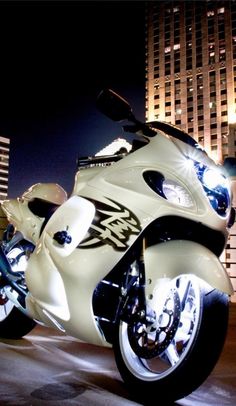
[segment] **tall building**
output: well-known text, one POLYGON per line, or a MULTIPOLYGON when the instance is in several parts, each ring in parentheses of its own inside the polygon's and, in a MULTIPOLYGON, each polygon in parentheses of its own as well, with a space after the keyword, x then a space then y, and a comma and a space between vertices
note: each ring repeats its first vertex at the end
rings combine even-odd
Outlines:
POLYGON ((7 198, 8 192, 8 185, 9 165, 9 160, 10 142, 9 138, 1 137, 0 135, 0 201, 1 201, 7 198))
MULTIPOLYGON (((10 142, 9 138, 1 137, 0 135, 0 203, 2 202, 1 201, 7 198, 8 192, 8 185, 9 165, 9 158, 10 146, 10 142)), ((4 231, 7 224, 7 219, 0 206, 0 240, 2 237, 3 231, 4 231)))
MULTIPOLYGON (((173 124, 192 135, 196 140, 216 162, 223 163, 226 157, 236 157, 236 0, 226 1, 175 1, 147 1, 146 28, 146 121, 156 120, 165 121, 173 124)), ((235 292, 232 301, 236 301, 236 222, 233 227, 226 247, 221 258, 231 278, 235 292)), ((236 176, 232 181, 234 197, 233 204, 236 208, 236 176)))
POLYGON ((156 119, 174 124, 189 133, 199 142, 215 161, 222 162, 226 156, 236 156, 236 18, 236 1, 175 1, 147 1, 147 37, 146 60, 146 120, 151 121, 156 119))

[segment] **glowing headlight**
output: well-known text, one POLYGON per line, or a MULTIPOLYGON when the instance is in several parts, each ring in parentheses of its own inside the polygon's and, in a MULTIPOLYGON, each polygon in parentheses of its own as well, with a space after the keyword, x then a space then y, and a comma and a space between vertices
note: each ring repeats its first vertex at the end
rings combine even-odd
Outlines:
POLYGON ((208 198, 210 203, 213 208, 218 214, 222 216, 226 216, 228 209, 230 205, 230 188, 229 183, 226 177, 221 174, 216 170, 210 169, 206 166, 200 163, 201 162, 194 161, 194 168, 199 179, 208 198))
POLYGON ((202 180, 205 185, 210 189, 216 188, 217 186, 221 186, 226 187, 226 182, 227 184, 225 177, 224 177, 220 174, 214 170, 210 169, 206 169, 203 173, 202 180))

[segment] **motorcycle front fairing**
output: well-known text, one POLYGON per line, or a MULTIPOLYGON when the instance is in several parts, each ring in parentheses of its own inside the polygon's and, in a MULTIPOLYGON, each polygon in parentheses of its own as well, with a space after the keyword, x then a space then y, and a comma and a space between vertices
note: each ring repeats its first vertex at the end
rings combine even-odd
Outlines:
POLYGON ((99 203, 107 199, 121 205, 132 213, 143 212, 142 229, 155 220, 169 216, 192 220, 196 224, 201 224, 214 231, 222 234, 224 242, 221 247, 222 251, 229 232, 227 225, 230 217, 231 193, 229 184, 228 189, 229 197, 225 213, 219 215, 213 208, 211 204, 211 198, 205 191, 196 173, 195 163, 199 162, 218 174, 225 175, 223 168, 215 164, 205 153, 178 140, 173 140, 162 133, 158 133, 145 146, 127 156, 110 167, 104 168, 96 175, 87 181, 87 170, 78 172, 73 194, 78 194, 99 203), (148 174, 154 177, 149 181, 148 174))

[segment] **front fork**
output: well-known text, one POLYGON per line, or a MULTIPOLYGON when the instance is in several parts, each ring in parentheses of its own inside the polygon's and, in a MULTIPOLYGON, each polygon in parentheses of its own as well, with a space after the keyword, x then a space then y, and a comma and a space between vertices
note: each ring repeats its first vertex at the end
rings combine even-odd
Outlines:
POLYGON ((120 303, 119 304, 117 314, 118 318, 128 323, 132 320, 132 321, 139 320, 143 320, 146 324, 153 323, 155 315, 151 308, 147 307, 146 294, 145 290, 146 284, 145 267, 143 254, 145 247, 145 240, 143 240, 143 245, 140 250, 141 254, 139 256, 131 265, 130 269, 126 274, 124 283, 121 289, 120 303))
POLYGON ((130 319, 139 315, 139 317, 145 317, 145 276, 143 262, 136 260, 131 266, 131 270, 126 274, 124 283, 121 289, 121 293, 119 307, 117 314, 118 318, 128 323, 130 319))

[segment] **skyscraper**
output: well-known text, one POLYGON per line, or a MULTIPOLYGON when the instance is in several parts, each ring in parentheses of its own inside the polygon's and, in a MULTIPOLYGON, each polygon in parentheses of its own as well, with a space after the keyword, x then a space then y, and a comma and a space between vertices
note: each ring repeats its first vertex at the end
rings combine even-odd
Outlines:
POLYGON ((236 14, 236 1, 174 1, 163 1, 147 2, 147 37, 146 60, 146 120, 151 121, 156 119, 174 124, 186 131, 199 142, 214 160, 221 162, 228 156, 236 157, 236 14))
MULTIPOLYGON (((5 199, 7 198, 8 192, 8 184, 9 164, 10 139, 3 137, 1 137, 0 135, 0 202, 5 199)), ((6 226, 7 222, 6 217, 2 210, 0 205, 0 239, 2 238, 2 234, 6 226)))
MULTIPOLYGON (((147 121, 159 120, 171 123, 192 135, 196 140, 216 162, 223 163, 226 157, 236 157, 236 0, 226 1, 178 1, 147 1, 146 28, 146 117, 147 121)), ((221 258, 231 278, 235 292, 232 300, 236 302, 236 222, 231 230, 229 240, 221 258)), ((234 176, 232 184, 234 193, 233 203, 236 207, 236 177, 234 176)))
POLYGON ((9 159, 10 141, 8 138, 2 137, 0 135, 0 201, 7 198, 8 190, 8 184, 9 164, 9 159))

